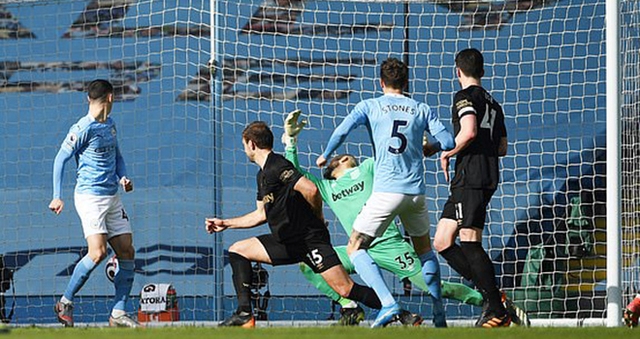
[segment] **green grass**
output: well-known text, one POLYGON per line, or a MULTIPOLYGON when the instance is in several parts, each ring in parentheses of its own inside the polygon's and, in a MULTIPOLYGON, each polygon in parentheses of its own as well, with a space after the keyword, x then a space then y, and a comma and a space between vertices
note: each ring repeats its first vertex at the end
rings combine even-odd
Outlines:
POLYGON ((381 329, 324 327, 286 328, 282 327, 272 328, 243 329, 239 328, 174 327, 166 328, 131 329, 97 328, 75 328, 71 329, 57 328, 14 328, 7 334, 0 334, 0 339, 10 338, 33 339, 59 338, 64 339, 166 339, 198 338, 209 339, 280 339, 284 338, 307 339, 380 339, 384 338, 403 339, 447 339, 451 338, 472 339, 501 339, 505 338, 524 339, 587 339, 591 338, 602 339, 611 339, 640 337, 640 329, 632 330, 625 328, 608 328, 600 327, 578 328, 514 328, 492 329, 466 328, 450 328, 446 329, 393 327, 381 329))

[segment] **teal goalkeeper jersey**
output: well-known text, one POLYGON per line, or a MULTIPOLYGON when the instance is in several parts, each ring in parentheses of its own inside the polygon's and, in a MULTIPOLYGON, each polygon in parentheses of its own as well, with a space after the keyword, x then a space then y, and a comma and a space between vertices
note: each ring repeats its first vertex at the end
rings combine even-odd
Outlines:
MULTIPOLYGON (((354 221, 362 208, 372 193, 374 173, 374 163, 373 159, 369 158, 363 161, 359 166, 349 170, 337 180, 333 180, 319 179, 310 173, 301 169, 299 164, 296 147, 287 147, 285 154, 286 159, 292 162, 297 169, 307 178, 313 182, 318 188, 324 201, 330 208, 339 220, 347 234, 351 234, 354 221)), ((373 244, 381 242, 394 237, 396 241, 404 241, 395 222, 392 222, 383 235, 375 240, 373 244)))

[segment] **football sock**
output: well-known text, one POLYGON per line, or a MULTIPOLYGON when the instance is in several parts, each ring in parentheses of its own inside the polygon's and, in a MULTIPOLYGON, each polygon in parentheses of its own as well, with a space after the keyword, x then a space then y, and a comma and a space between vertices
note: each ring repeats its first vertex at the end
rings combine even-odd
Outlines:
POLYGON ((91 273, 97 265, 87 254, 76 264, 70 280, 68 284, 64 293, 64 298, 71 302, 72 302, 75 295, 82 287, 88 279, 91 273))
POLYGON ((433 313, 439 322, 444 321, 445 313, 442 298, 440 272, 440 268, 437 256, 433 251, 430 250, 418 256, 422 265, 422 274, 428 288, 433 304, 433 313))
POLYGON ((382 275, 378 266, 374 262, 373 260, 366 251, 361 249, 356 251, 349 256, 357 272, 364 282, 373 289, 378 296, 383 307, 393 306, 396 302, 383 279, 382 275))
POLYGON ((244 257, 236 253, 230 252, 229 255, 229 259, 233 274, 231 275, 238 299, 238 305, 237 312, 244 312, 251 313, 252 309, 251 304, 251 291, 252 271, 251 262, 244 257))
POLYGON ((359 301, 366 306, 373 309, 381 309, 382 306, 380 300, 375 292, 372 288, 354 283, 354 284, 347 298, 351 300, 359 301))
POLYGON ((461 247, 454 243, 453 245, 439 252, 446 260, 450 266, 464 278, 472 282, 472 272, 469 261, 462 250, 461 247))
POLYGON ((342 303, 342 299, 346 300, 347 303, 349 300, 343 298, 336 292, 331 288, 321 275, 314 272, 310 267, 305 264, 300 264, 300 269, 306 279, 320 291, 334 301, 339 303, 344 306, 342 303))
POLYGON ((135 265, 134 260, 130 260, 118 259, 119 269, 114 278, 115 292, 115 298, 114 296, 115 303, 112 310, 125 310, 126 303, 130 294, 132 287, 134 279, 134 271, 135 265))
POLYGON ((502 303, 501 295, 496 283, 495 276, 495 270, 491 260, 480 242, 461 242, 461 246, 462 250, 469 261, 474 277, 474 282, 479 289, 484 291, 490 310, 494 311, 496 316, 502 316, 507 312, 502 303))

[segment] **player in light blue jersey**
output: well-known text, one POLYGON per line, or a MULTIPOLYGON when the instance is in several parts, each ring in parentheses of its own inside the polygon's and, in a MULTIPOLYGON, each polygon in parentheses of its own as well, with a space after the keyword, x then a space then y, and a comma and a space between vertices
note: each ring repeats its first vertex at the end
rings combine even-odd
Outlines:
POLYGON ((425 132, 431 134, 438 142, 432 146, 437 150, 449 150, 455 146, 454 139, 428 105, 416 101, 403 95, 403 90, 408 83, 408 67, 398 59, 390 58, 381 64, 381 85, 384 95, 380 97, 362 101, 352 110, 332 134, 325 151, 316 162, 318 166, 324 166, 328 157, 337 149, 346 138, 349 132, 361 125, 365 125, 369 131, 374 148, 374 176, 373 192, 353 224, 353 228, 347 248, 349 256, 361 278, 377 292, 383 306, 371 327, 384 326, 393 320, 400 312, 399 306, 384 282, 378 267, 367 252, 372 242, 383 234, 395 217, 399 216, 406 231, 412 239, 413 245, 421 261, 423 274, 433 287, 432 295, 436 312, 435 319, 436 326, 445 327, 446 323, 441 297, 439 265, 437 257, 431 248, 429 233, 429 220, 425 197, 426 189, 424 180, 423 149, 422 141, 425 132))
POLYGON ((53 177, 53 198, 48 207, 56 214, 60 214, 64 207, 61 189, 65 164, 74 156, 77 166, 77 176, 74 197, 75 206, 81 221, 85 238, 88 245, 88 253, 76 265, 71 278, 63 295, 54 307, 58 321, 66 327, 73 327, 73 298, 88 279, 91 273, 106 256, 108 242, 115 252, 118 259, 118 270, 114 278, 115 291, 115 302, 109 320, 110 326, 131 327, 139 327, 138 323, 126 315, 125 306, 132 287, 134 275, 134 249, 132 243, 132 232, 128 217, 117 193, 120 185, 126 193, 133 189, 133 184, 126 176, 126 167, 118 146, 116 127, 110 116, 113 103, 113 87, 107 80, 93 80, 88 87, 89 113, 71 127, 54 160, 53 177))

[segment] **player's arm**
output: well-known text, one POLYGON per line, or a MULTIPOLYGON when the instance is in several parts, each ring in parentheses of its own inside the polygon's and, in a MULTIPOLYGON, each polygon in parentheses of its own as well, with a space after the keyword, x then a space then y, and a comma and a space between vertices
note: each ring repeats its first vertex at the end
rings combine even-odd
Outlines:
POLYGON ((366 123, 367 119, 365 112, 365 106, 364 102, 360 102, 354 109, 333 132, 330 138, 326 148, 322 155, 317 159, 316 164, 321 167, 325 165, 327 160, 331 155, 344 141, 349 133, 359 125, 366 123))
POLYGON ((71 127, 67 135, 62 143, 58 152, 54 160, 53 171, 53 197, 48 208, 58 215, 64 208, 64 203, 62 199, 62 184, 65 164, 77 151, 77 150, 82 148, 88 139, 88 129, 83 129, 77 124, 71 127))
POLYGON ((205 218, 205 227, 208 233, 220 232, 226 230, 227 228, 234 229, 241 229, 252 228, 264 224, 267 220, 263 201, 257 201, 256 206, 256 210, 241 216, 227 219, 215 218, 205 218))
POLYGON ((126 165, 123 157, 120 151, 119 146, 116 145, 116 175, 120 178, 120 182, 125 192, 129 192, 133 190, 133 184, 131 180, 127 176, 126 165))
POLYGON ((421 109, 425 110, 425 114, 427 118, 427 132, 435 138, 436 142, 428 145, 429 152, 425 151, 425 144, 423 139, 423 153, 425 155, 430 152, 446 151, 451 150, 455 147, 455 143, 453 135, 448 131, 444 125, 438 118, 438 117, 427 104, 421 104, 421 109))
POLYGON ((498 146, 497 153, 500 158, 506 155, 508 151, 508 146, 507 133, 505 124, 504 119, 504 113, 500 110, 496 120, 496 131, 498 142, 498 146))
POLYGON ((316 177, 307 171, 306 171, 300 166, 297 151, 297 137, 307 123, 305 119, 298 121, 301 112, 300 110, 296 110, 289 113, 285 120, 285 131, 282 137, 282 141, 285 145, 285 158, 290 161, 299 172, 303 174, 303 176, 307 178, 317 185, 321 181, 316 177))
POLYGON ((320 193, 316 185, 310 180, 305 177, 300 177, 294 186, 294 190, 298 191, 310 205, 315 215, 322 220, 324 219, 322 208, 322 198, 320 193))
POLYGON ((444 172, 446 181, 449 181, 449 175, 448 171, 449 169, 450 159, 470 145, 477 135, 476 118, 476 114, 467 114, 460 118, 460 130, 455 139, 455 147, 451 150, 442 152, 440 159, 441 161, 441 167, 444 172))
POLYGON ((49 205, 49 209, 58 215, 62 211, 64 207, 64 203, 62 199, 62 184, 65 164, 73 155, 72 150, 67 147, 62 146, 59 150, 54 160, 53 171, 53 198, 49 205))
POLYGON ((507 155, 508 149, 508 141, 506 137, 501 137, 499 141, 498 148, 498 156, 501 157, 507 155))

